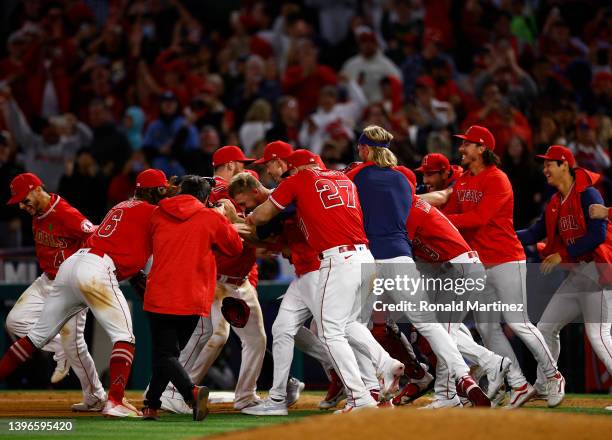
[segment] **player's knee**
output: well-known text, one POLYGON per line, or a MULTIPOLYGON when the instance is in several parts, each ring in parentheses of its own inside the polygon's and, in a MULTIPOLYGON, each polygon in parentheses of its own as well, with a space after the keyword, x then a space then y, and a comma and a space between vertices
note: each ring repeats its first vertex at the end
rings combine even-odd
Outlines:
POLYGON ((291 336, 291 327, 287 322, 278 319, 274 321, 272 328, 272 333, 273 339, 282 338, 287 336, 291 336))
POLYGON ((5 326, 9 334, 19 337, 23 337, 26 334, 23 324, 20 319, 18 314, 11 310, 8 315, 6 319, 5 326))
POLYGON ((554 336, 559 331, 556 331, 556 326, 554 323, 540 322, 537 324, 537 328, 540 332, 545 338, 547 337, 554 336))

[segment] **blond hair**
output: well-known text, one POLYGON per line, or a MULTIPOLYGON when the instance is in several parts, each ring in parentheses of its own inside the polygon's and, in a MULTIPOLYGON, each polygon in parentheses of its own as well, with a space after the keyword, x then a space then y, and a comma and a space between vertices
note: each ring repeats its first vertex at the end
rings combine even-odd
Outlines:
MULTIPOLYGON (((373 162, 378 166, 384 168, 397 166, 398 162, 397 158, 389 148, 385 147, 373 147, 365 144, 368 150, 368 160, 373 162)), ((370 125, 363 130, 363 134, 369 139, 375 142, 383 144, 389 144, 393 139, 393 135, 383 128, 375 125, 370 125)))
POLYGON ((228 188, 229 195, 233 198, 235 195, 244 193, 254 189, 259 189, 263 185, 251 174, 246 172, 242 172, 237 174, 232 178, 228 188))

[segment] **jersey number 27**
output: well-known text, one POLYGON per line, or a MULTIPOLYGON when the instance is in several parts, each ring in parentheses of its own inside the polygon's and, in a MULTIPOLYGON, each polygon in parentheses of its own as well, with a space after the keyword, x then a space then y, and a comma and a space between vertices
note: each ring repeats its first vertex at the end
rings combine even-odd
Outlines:
POLYGON ((326 210, 331 208, 345 205, 350 208, 355 208, 355 188, 353 183, 349 180, 340 180, 320 179, 315 181, 315 187, 326 210))

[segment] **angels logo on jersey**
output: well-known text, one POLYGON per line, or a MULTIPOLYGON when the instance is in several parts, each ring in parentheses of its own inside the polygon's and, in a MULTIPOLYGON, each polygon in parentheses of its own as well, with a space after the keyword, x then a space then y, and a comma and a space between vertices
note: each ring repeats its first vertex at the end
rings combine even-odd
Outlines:
POLYGON ((91 233, 95 231, 95 226, 88 220, 86 219, 82 221, 80 225, 81 230, 86 233, 91 233))

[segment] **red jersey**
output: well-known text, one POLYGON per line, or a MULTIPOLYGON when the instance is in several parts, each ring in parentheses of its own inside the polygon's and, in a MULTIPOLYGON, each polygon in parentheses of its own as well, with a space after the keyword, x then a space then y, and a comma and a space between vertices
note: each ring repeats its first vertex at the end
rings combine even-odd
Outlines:
POLYGON ((290 261, 294 265, 295 271, 297 276, 301 276, 309 272, 318 270, 320 266, 320 261, 318 258, 318 254, 307 242, 299 226, 299 222, 298 217, 294 215, 283 221, 283 230, 282 237, 291 251, 290 261))
MULTIPOLYGON (((241 278, 248 277, 250 283, 256 288, 258 280, 258 274, 256 260, 256 248, 244 243, 243 251, 238 257, 230 257, 220 254, 216 254, 217 271, 219 275, 225 275, 231 277, 241 278)), ((242 210, 229 195, 227 182, 222 178, 218 176, 214 176, 216 184, 212 189, 209 200, 214 203, 222 199, 228 199, 233 203, 239 215, 243 215, 242 210)))
POLYGON ((468 170, 459 177, 453 187, 453 192, 444 211, 450 221, 458 228, 468 244, 478 252, 481 261, 486 265, 499 264, 512 261, 525 260, 524 250, 516 235, 513 224, 513 191, 508 178, 504 172, 494 166, 489 166, 475 176, 468 170))
POLYGON ((156 207, 142 200, 127 200, 116 205, 108 212, 96 231, 87 241, 85 246, 105 253, 113 260, 116 271, 118 281, 131 277, 144 267, 152 252, 150 243, 151 227, 151 216, 156 207))
POLYGON ((472 250, 456 228, 448 219, 448 218, 437 209, 415 195, 413 198, 412 208, 408 217, 407 226, 408 235, 412 242, 412 249, 415 257, 423 261, 430 262, 447 262, 456 257, 472 250))
POLYGON ((37 258, 42 271, 51 279, 55 278, 59 267, 63 261, 79 249, 84 241, 90 236, 95 229, 92 223, 66 201, 56 194, 52 194, 48 208, 42 215, 33 218, 32 227, 37 258))
POLYGON ((360 204, 356 189, 352 181, 343 173, 339 171, 307 168, 283 180, 274 192, 270 195, 270 199, 278 208, 282 210, 293 201, 296 206, 299 219, 299 225, 309 245, 318 253, 331 248, 343 245, 368 244, 363 225, 363 218, 360 204))

